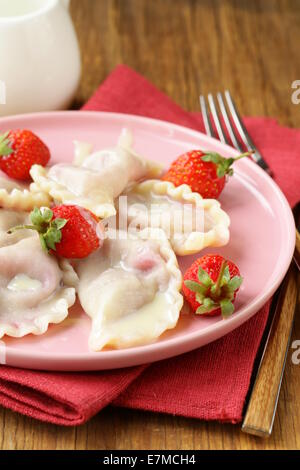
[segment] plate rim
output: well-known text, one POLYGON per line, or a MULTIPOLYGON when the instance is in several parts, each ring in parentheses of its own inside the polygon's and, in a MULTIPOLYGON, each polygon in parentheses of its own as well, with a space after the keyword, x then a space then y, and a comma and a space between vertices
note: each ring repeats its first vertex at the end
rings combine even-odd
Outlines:
MULTIPOLYGON (((233 316, 226 320, 226 325, 222 322, 215 323, 202 330, 187 333, 181 337, 169 338, 162 342, 121 349, 104 350, 99 352, 69 353, 60 354, 51 352, 51 359, 46 352, 22 351, 22 359, 42 359, 46 362, 52 360, 58 363, 72 361, 90 363, 90 368, 85 365, 83 369, 78 366, 74 369, 55 368, 54 370, 106 370, 102 362, 114 362, 107 369, 112 369, 126 366, 119 364, 123 361, 118 361, 118 356, 125 352, 127 358, 132 359, 137 356, 148 357, 148 359, 125 361, 130 362, 128 366, 144 364, 148 362, 159 344, 159 358, 152 360, 157 361, 178 355, 210 343, 236 329, 257 313, 273 294, 279 286, 287 271, 293 256, 295 243, 295 231, 288 230, 295 226, 291 209, 285 196, 275 181, 254 162, 249 159, 243 159, 238 163, 246 169, 250 165, 251 170, 258 173, 260 178, 265 179, 275 193, 282 206, 282 215, 285 215, 288 237, 285 252, 286 253, 284 266, 280 270, 276 280, 268 288, 265 292, 242 308, 237 316, 233 316), (190 346, 190 342, 197 343, 202 337, 210 334, 212 339, 199 345, 190 346), (175 353, 171 347, 175 346, 181 351, 175 353)), ((55 111, 20 114, 0 118, 0 127, 3 121, 9 124, 24 119, 43 119, 51 117, 67 117, 82 118, 83 116, 109 118, 113 120, 125 120, 133 123, 140 122, 152 125, 158 125, 166 130, 173 129, 196 138, 200 135, 202 139, 217 147, 224 149, 226 154, 234 156, 240 152, 214 138, 208 136, 200 131, 171 122, 139 115, 104 111, 66 111, 55 111)), ((9 353, 10 359, 14 360, 20 357, 20 351, 13 347, 5 346, 9 353)), ((236 169, 238 175, 240 169, 236 169)))

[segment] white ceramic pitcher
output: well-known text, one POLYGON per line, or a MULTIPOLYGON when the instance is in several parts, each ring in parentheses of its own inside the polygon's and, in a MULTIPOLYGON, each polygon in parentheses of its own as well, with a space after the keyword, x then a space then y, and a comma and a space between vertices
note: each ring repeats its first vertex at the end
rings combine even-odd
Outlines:
POLYGON ((0 0, 0 116, 19 113, 64 109, 69 105, 77 88, 80 76, 80 54, 75 32, 68 9, 70 0, 0 0))

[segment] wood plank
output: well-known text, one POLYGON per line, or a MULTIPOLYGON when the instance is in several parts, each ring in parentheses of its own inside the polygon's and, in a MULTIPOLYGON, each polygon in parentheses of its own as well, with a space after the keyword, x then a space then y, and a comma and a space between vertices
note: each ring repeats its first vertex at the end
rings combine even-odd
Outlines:
POLYGON ((293 326, 295 309, 297 298, 297 283, 298 271, 294 263, 292 263, 287 274, 280 292, 280 296, 270 330, 268 345, 266 349, 258 372, 242 427, 243 431, 262 437, 269 437, 272 431, 275 411, 277 407, 278 395, 281 385, 288 350, 290 346, 291 330, 293 326))
MULTIPOLYGON (((290 126, 300 127, 300 107, 291 103, 291 83, 300 77, 300 58, 298 47, 300 40, 300 0, 294 0, 224 0, 71 0, 71 9, 78 35, 83 59, 83 75, 74 105, 78 107, 86 101, 99 84, 118 63, 126 63, 144 75, 186 109, 198 111, 198 94, 212 92, 229 88, 233 93, 241 113, 245 115, 264 115, 278 118, 281 123, 290 126)), ((0 407, 0 449, 284 449, 300 449, 300 400, 299 395, 300 381, 299 366, 292 364, 290 350, 272 436, 268 441, 243 434, 238 426, 201 422, 191 419, 112 408, 108 408, 79 428, 66 428, 38 422, 0 407)), ((292 341, 300 338, 300 319, 298 313, 292 341)))

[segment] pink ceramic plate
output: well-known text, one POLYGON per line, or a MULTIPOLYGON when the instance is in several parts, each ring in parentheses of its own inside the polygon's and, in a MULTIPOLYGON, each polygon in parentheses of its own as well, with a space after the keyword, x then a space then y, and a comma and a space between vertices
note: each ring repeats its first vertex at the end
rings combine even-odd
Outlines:
MULTIPOLYGON (((233 330, 254 315, 273 293, 283 278, 287 270, 292 257, 295 235, 292 213, 284 196, 271 178, 249 159, 244 159, 236 163, 234 176, 230 180, 220 198, 220 202, 231 218, 231 238, 228 247, 208 251, 219 252, 237 263, 245 280, 236 299, 236 310, 233 316, 225 321, 220 318, 205 318, 189 314, 183 314, 176 328, 167 332, 156 342, 149 345, 120 350, 107 350, 96 353, 87 349, 90 321, 79 305, 72 308, 69 316, 62 324, 51 326, 46 334, 39 336, 30 335, 21 339, 3 338, 0 344, 0 358, 2 363, 18 367, 52 370, 96 370, 125 367, 159 360, 186 352, 211 342, 233 330)), ((37 133, 50 147, 52 154, 52 163, 73 160, 73 139, 91 142, 96 149, 114 145, 122 127, 126 126, 133 131, 136 151, 167 166, 181 153, 196 148, 216 151, 227 156, 234 156, 237 151, 198 132, 169 123, 136 116, 96 112, 55 112, 9 117, 0 120, 1 131, 13 128, 28 128, 37 133)), ((194 261, 195 255, 178 259, 182 272, 194 261)))

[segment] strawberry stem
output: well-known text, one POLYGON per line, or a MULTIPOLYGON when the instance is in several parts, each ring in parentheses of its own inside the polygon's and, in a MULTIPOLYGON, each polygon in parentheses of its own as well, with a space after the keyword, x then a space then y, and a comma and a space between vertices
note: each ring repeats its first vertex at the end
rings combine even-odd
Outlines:
POLYGON ((252 150, 243 153, 236 157, 231 157, 227 158, 220 155, 218 153, 210 152, 205 153, 201 158, 204 162, 210 162, 215 164, 218 178, 222 178, 227 175, 231 176, 232 174, 233 176, 233 170, 231 167, 234 162, 240 159, 250 155, 254 153, 254 151, 252 150))
POLYGON ((247 156, 249 156, 254 153, 256 152, 253 150, 249 151, 248 151, 244 153, 243 153, 238 156, 234 158, 234 161, 236 161, 247 156))
POLYGON ((42 232, 40 228, 38 226, 30 225, 19 225, 21 226, 16 226, 12 228, 7 231, 8 234, 11 234, 18 230, 27 229, 38 231, 40 233, 42 232))
POLYGON ((66 225, 68 221, 67 219, 59 218, 53 219, 53 213, 50 208, 45 208, 42 210, 35 208, 30 214, 32 225, 20 225, 12 228, 7 231, 8 234, 11 234, 17 230, 26 229, 33 230, 37 231, 40 237, 40 241, 43 249, 47 251, 52 250, 56 250, 56 243, 59 243, 61 241, 62 235, 61 229, 66 225))
POLYGON ((217 280, 215 284, 215 289, 214 296, 218 298, 220 296, 221 290, 221 284, 226 266, 227 266, 227 261, 225 260, 223 260, 220 269, 219 274, 217 280))

